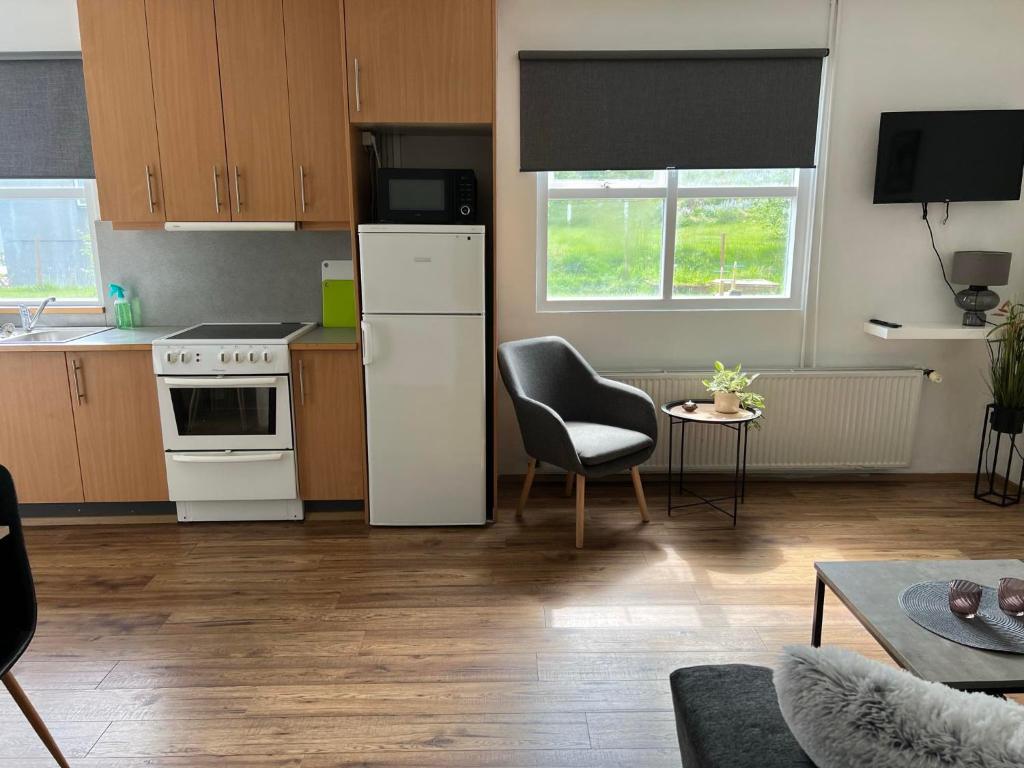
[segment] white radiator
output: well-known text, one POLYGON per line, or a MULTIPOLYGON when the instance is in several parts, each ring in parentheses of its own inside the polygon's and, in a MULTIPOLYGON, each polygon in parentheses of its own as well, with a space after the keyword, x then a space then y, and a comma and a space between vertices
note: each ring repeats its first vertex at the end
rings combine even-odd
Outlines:
MULTIPOLYGON (((751 469, 791 470, 892 468, 909 466, 919 407, 923 377, 920 370, 811 370, 764 372, 752 388, 766 397, 766 414, 760 430, 750 429, 748 465, 751 469)), ((643 465, 647 470, 666 471, 668 463, 668 418, 660 410, 661 404, 678 399, 709 397, 700 381, 710 374, 695 372, 619 373, 604 375, 642 389, 650 395, 659 411, 659 443, 652 457, 643 465)), ((687 469, 715 470, 733 467, 737 442, 733 431, 714 425, 688 425, 686 434, 685 457, 687 469)), ((678 461, 679 426, 675 427, 674 464, 678 461)))

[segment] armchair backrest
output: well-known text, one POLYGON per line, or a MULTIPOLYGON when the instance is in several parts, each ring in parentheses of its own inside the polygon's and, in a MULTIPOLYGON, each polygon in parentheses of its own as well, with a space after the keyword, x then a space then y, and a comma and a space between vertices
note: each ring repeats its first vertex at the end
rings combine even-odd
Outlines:
POLYGON ((595 371, 572 345, 561 337, 549 336, 501 343, 498 352, 499 368, 506 387, 514 403, 520 398, 524 397, 536 400, 550 407, 565 420, 574 420, 582 410, 581 396, 597 375, 595 371))
POLYGON ((0 542, 0 625, 7 631, 0 633, 0 676, 7 673, 24 651, 35 632, 37 617, 36 597, 18 509, 18 504, 13 480, 7 468, 0 464, 0 525, 8 528, 9 532, 0 542))

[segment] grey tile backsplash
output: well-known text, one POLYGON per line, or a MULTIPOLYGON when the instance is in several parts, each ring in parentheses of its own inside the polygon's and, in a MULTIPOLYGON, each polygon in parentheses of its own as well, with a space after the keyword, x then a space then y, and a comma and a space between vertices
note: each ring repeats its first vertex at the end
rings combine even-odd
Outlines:
MULTIPOLYGON (((351 259, 349 232, 167 232, 160 230, 113 230, 109 222, 97 222, 97 253, 104 292, 109 282, 124 284, 132 298, 139 298, 142 325, 183 326, 200 322, 321 321, 320 261, 329 259, 351 259)), ((46 324, 71 324, 86 325, 113 324, 112 299, 107 297, 107 314, 101 323, 96 315, 47 315, 46 324)))

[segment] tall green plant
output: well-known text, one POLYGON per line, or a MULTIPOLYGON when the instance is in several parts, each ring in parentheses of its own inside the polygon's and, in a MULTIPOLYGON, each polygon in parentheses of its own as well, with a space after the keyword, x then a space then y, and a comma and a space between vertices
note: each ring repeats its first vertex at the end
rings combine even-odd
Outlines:
POLYGON ((1024 304, 1016 302, 1008 302, 1000 310, 1003 319, 991 329, 987 336, 990 360, 989 385, 994 403, 998 406, 1010 409, 1024 409, 1024 304))

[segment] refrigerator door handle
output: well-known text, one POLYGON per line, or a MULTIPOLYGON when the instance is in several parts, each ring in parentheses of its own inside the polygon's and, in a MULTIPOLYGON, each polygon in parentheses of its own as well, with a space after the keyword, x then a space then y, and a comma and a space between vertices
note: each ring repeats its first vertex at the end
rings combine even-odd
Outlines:
POLYGON ((373 359, 372 338, 371 325, 365 321, 361 321, 360 324, 362 332, 362 361, 365 366, 370 365, 373 359))

